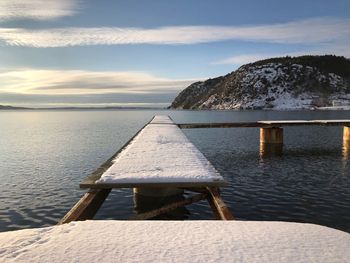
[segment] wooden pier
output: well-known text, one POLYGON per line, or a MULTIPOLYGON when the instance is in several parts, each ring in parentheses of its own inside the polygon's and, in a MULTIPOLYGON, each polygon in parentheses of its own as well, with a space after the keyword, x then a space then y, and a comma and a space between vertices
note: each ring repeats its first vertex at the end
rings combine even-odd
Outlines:
POLYGON ((349 149, 348 145, 350 140, 350 120, 277 120, 275 121, 267 121, 245 122, 219 123, 183 123, 177 124, 179 128, 184 129, 212 128, 260 128, 260 153, 262 156, 277 155, 281 155, 283 147, 283 127, 312 126, 343 126, 343 149, 349 149))
POLYGON ((117 152, 94 172, 80 183, 80 187, 89 190, 67 214, 60 220, 59 224, 88 219, 92 219, 113 188, 134 188, 134 194, 139 198, 147 198, 162 199, 183 194, 184 190, 191 192, 192 196, 175 201, 149 211, 143 212, 133 216, 130 220, 144 220, 153 218, 189 204, 203 200, 207 200, 216 219, 225 220, 232 220, 233 216, 220 196, 220 187, 227 184, 222 177, 199 150, 192 144, 174 122, 167 116, 156 116, 139 131, 117 152))
POLYGON ((156 116, 133 136, 125 145, 88 177, 81 182, 80 187, 89 190, 69 212, 60 220, 59 224, 88 219, 92 219, 113 188, 134 188, 134 195, 158 198, 182 194, 186 190, 193 193, 191 197, 181 199, 149 211, 143 212, 133 216, 131 220, 146 220, 169 212, 175 209, 206 199, 216 219, 223 220, 234 220, 233 216, 220 196, 220 187, 225 185, 225 181, 199 150, 191 143, 181 131, 181 129, 216 128, 242 128, 247 127, 260 128, 260 153, 265 154, 281 154, 283 143, 283 127, 290 126, 343 126, 343 151, 350 148, 350 120, 292 120, 221 123, 184 123, 176 124, 167 116, 156 116))

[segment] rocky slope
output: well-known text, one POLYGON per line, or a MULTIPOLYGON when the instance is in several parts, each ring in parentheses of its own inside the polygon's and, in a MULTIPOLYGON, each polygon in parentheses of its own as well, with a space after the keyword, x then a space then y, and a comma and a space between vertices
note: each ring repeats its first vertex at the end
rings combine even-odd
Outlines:
POLYGON ((179 94, 172 103, 170 107, 180 109, 309 109, 319 107, 350 105, 350 59, 328 55, 326 56, 309 56, 274 58, 260 61, 242 66, 235 71, 224 76, 199 82, 193 83, 179 94))

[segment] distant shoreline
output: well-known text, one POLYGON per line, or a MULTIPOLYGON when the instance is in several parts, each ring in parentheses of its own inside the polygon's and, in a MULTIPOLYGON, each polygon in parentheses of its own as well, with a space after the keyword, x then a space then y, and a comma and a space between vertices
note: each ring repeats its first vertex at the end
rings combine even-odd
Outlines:
POLYGON ((5 105, 0 105, 0 110, 138 110, 136 109, 145 110, 164 110, 167 108, 147 107, 110 107, 112 106, 104 107, 44 107, 40 108, 32 107, 20 107, 5 105))
POLYGON ((97 110, 163 110, 186 111, 212 111, 225 112, 230 111, 234 112, 241 111, 350 111, 350 106, 334 106, 324 107, 306 108, 284 109, 275 109, 271 108, 261 109, 206 109, 175 109, 167 107, 163 108, 151 107, 110 107, 112 106, 106 107, 45 107, 41 108, 29 107, 20 107, 5 105, 0 105, 0 111, 6 111, 17 110, 21 111, 30 110, 36 111, 49 110, 55 111, 56 110, 92 110, 90 111, 97 110))

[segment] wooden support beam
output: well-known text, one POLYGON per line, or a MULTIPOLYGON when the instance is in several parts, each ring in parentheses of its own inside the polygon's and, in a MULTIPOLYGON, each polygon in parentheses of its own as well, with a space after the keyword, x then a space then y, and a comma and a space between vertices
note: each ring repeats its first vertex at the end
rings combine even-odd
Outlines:
POLYGON ((209 204, 214 215, 215 220, 221 220, 221 218, 220 213, 219 213, 213 200, 210 196, 207 196, 207 200, 209 204))
POLYGON ((195 187, 182 187, 183 190, 194 192, 199 193, 207 193, 207 190, 205 188, 195 187))
POLYGON ((173 196, 177 196, 183 194, 183 189, 176 188, 162 187, 141 187, 137 188, 133 188, 133 190, 134 194, 135 194, 148 197, 160 197, 158 198, 173 196))
POLYGON ((181 207, 203 200, 207 197, 207 193, 202 193, 186 199, 182 200, 176 202, 151 211, 136 215, 130 218, 130 220, 145 220, 153 218, 159 215, 164 214, 181 207))
POLYGON ((218 188, 210 187, 207 188, 209 194, 208 197, 208 201, 212 208, 214 212, 214 215, 218 217, 222 220, 234 220, 234 218, 230 211, 222 199, 221 200, 220 194, 218 188))
POLYGON ((82 220, 92 219, 107 197, 111 190, 112 189, 99 189, 95 190, 91 190, 85 194, 62 219, 58 223, 58 225, 68 223, 72 221, 84 221, 82 220))

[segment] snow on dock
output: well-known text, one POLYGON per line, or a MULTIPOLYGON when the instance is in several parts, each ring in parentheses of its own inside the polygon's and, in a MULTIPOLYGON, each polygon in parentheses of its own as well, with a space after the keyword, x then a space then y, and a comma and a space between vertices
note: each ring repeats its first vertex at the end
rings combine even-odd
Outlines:
POLYGON ((222 177, 199 150, 190 142, 184 134, 168 116, 155 116, 153 120, 146 126, 139 133, 116 157, 113 161, 113 165, 108 168, 102 175, 91 183, 82 182, 81 187, 98 188, 137 187, 138 186, 172 186, 176 187, 195 186, 219 186, 225 183, 222 177))
POLYGON ((328 124, 332 126, 336 126, 338 125, 342 126, 347 124, 349 125, 350 124, 350 120, 335 120, 331 119, 333 120, 281 120, 263 121, 259 121, 256 123, 267 124, 280 124, 285 126, 294 125, 306 125, 304 126, 311 125, 317 125, 328 124))
POLYGON ((51 227, 13 231, 0 233, 0 262, 148 262, 273 262, 350 262, 350 234, 337 230, 317 225, 296 223, 278 222, 222 221, 82 221, 51 227))

